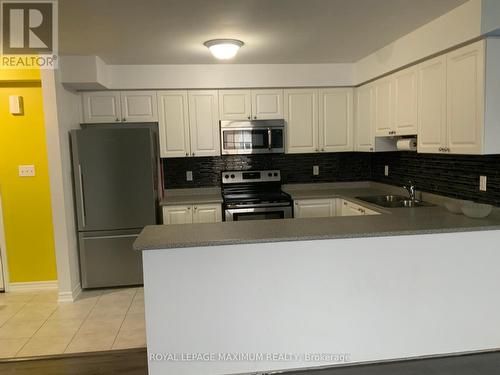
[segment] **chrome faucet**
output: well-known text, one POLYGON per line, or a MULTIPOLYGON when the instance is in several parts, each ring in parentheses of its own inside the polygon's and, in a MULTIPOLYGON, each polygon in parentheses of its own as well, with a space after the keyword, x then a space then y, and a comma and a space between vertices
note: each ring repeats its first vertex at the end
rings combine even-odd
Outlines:
POLYGON ((413 202, 417 201, 416 200, 416 187, 414 183, 410 180, 408 181, 408 185, 404 185, 403 188, 407 190, 409 197, 409 199, 413 202))

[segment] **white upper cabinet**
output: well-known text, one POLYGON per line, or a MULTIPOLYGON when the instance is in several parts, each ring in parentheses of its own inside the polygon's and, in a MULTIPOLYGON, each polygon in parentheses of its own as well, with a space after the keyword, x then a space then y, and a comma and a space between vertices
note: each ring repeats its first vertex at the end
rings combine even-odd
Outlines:
POLYGON ((84 123, 101 123, 124 122, 154 122, 158 121, 156 91, 100 91, 98 92, 84 92, 82 96, 83 98, 84 123))
POLYGON ((176 157, 189 156, 191 152, 190 143, 189 125, 188 104, 188 95, 186 90, 178 91, 158 91, 157 95, 158 99, 159 119, 159 133, 160 153, 161 157, 176 157))
POLYGON ((219 102, 220 120, 249 120, 252 118, 251 101, 251 90, 219 90, 219 102))
POLYGON ((418 67, 418 152, 429 153, 439 153, 446 143, 446 56, 440 56, 421 63, 418 67))
POLYGON ((259 90, 251 90, 252 115, 252 119, 266 120, 267 119, 283 119, 283 89, 261 89, 259 90))
POLYGON ((318 91, 315 89, 284 89, 284 96, 285 100, 284 107, 284 117, 286 121, 286 153, 311 153, 319 151, 318 144, 318 91))
POLYGON ((376 136, 388 136, 393 134, 394 125, 393 121, 394 95, 394 82, 392 77, 386 77, 379 80, 374 83, 375 126, 376 136))
POLYGON ((394 130, 396 135, 413 135, 417 134, 417 69, 412 67, 398 72, 393 76, 394 94, 394 130))
POLYGON ((484 99, 485 83, 484 79, 485 69, 485 55, 484 40, 451 52, 447 54, 447 152, 462 154, 477 154, 482 152, 483 148, 484 114, 484 99))
POLYGON ((191 156, 215 156, 220 155, 219 113, 218 93, 217 90, 195 90, 188 91, 189 105, 189 122, 191 145, 191 156))
POLYGON ((221 120, 250 120, 283 119, 283 89, 267 89, 237 90, 229 89, 227 90, 219 90, 219 108, 221 120))
POLYGON ((353 90, 349 88, 345 89, 334 88, 330 89, 319 89, 319 147, 321 151, 330 152, 353 151, 353 90))
POLYGON ((97 92, 85 92, 82 94, 83 102, 83 115, 85 123, 105 123, 120 122, 122 117, 121 110, 120 92, 114 91, 101 91, 97 92))
POLYGON ((366 85, 356 89, 356 100, 355 104, 356 108, 355 145, 355 151, 367 152, 374 151, 375 138, 374 133, 374 117, 373 94, 373 87, 370 85, 366 85))
POLYGON ((156 91, 128 91, 126 92, 121 92, 122 121, 133 122, 154 122, 158 121, 156 91))

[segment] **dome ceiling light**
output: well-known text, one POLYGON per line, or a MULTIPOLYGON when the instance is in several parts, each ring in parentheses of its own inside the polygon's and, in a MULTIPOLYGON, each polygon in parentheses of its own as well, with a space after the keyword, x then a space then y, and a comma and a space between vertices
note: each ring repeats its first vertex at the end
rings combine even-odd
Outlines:
POLYGON ((235 57, 238 51, 244 44, 242 41, 234 39, 215 39, 204 42, 204 44, 209 50, 214 57, 221 60, 226 60, 231 59, 235 57))

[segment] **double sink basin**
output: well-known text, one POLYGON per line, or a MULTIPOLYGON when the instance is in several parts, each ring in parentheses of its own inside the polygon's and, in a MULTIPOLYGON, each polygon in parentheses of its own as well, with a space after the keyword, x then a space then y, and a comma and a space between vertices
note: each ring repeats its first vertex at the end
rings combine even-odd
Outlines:
POLYGON ((406 197, 399 195, 375 195, 377 196, 372 196, 356 197, 357 199, 386 208, 401 208, 426 207, 435 206, 430 203, 417 200, 412 200, 406 197))

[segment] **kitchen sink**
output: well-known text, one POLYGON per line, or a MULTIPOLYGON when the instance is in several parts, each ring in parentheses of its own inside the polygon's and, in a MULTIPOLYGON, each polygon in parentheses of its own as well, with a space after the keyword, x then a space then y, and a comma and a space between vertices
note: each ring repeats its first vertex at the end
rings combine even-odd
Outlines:
POLYGON ((358 199, 370 203, 383 207, 390 208, 401 208, 405 207, 409 208, 416 207, 429 207, 434 205, 430 203, 417 200, 412 201, 407 197, 399 195, 377 195, 375 196, 355 197, 358 199))

